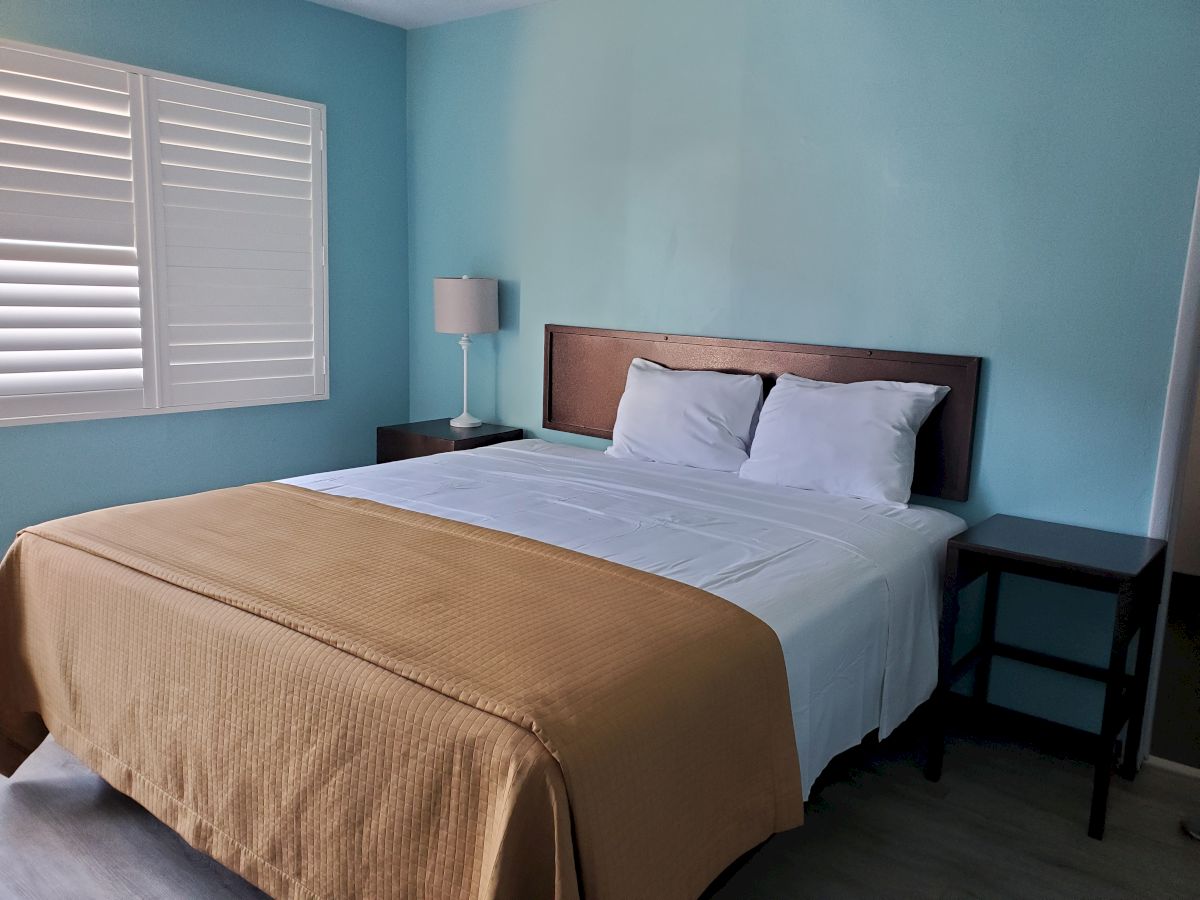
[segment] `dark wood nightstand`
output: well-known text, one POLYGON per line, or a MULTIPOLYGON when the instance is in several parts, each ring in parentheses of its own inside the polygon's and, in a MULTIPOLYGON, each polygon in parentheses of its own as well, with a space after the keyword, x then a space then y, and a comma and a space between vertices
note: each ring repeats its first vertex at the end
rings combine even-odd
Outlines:
POLYGON ((1097 740, 1096 763, 1088 834, 1098 840, 1103 837, 1109 788, 1117 737, 1127 722, 1129 726, 1121 775, 1132 779, 1137 772, 1137 756, 1141 741, 1155 628, 1163 584, 1166 542, 1159 540, 1007 516, 994 516, 949 540, 940 635, 939 684, 933 705, 933 727, 926 773, 932 781, 941 777, 948 695, 951 687, 973 667, 976 671, 974 698, 986 705, 992 658, 1000 656, 1102 682, 1106 686, 1100 734, 1097 740), (995 641, 995 632, 1000 573, 1009 573, 1117 594, 1110 660, 1107 669, 995 641), (987 576, 982 634, 978 645, 957 661, 953 656, 953 643, 958 620, 960 591, 981 576, 987 576), (1132 640, 1140 632, 1134 675, 1127 675, 1127 659, 1132 640))
POLYGON ((426 456, 444 452, 472 449, 523 438, 523 429, 487 423, 470 429, 450 427, 448 418, 428 421, 385 426, 377 428, 377 462, 382 463, 426 456))

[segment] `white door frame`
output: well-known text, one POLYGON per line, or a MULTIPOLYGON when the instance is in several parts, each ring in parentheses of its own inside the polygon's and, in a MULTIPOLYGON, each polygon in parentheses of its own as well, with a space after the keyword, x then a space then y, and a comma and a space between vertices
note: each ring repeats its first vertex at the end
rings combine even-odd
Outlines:
MULTIPOLYGON (((1166 398, 1153 496, 1148 529, 1150 536, 1174 541, 1178 525, 1180 502, 1184 486, 1184 474, 1200 372, 1200 184, 1198 184, 1179 307, 1170 375, 1166 398)), ((1163 598, 1160 605, 1141 747, 1137 748, 1139 763, 1148 758, 1155 710, 1172 570, 1173 546, 1169 544, 1163 598)))

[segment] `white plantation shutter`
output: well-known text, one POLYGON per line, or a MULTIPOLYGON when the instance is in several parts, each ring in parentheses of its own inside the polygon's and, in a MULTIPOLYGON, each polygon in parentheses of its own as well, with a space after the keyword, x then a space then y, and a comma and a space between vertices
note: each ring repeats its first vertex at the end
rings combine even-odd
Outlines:
POLYGON ((323 320, 317 300, 321 245, 314 213, 314 146, 320 123, 313 107, 156 77, 149 82, 153 172, 160 194, 159 316, 164 405, 312 396, 324 391, 323 320))
POLYGON ((0 40, 0 424, 325 398, 327 394, 323 107, 294 101, 0 40))
POLYGON ((142 319, 136 228, 130 76, 124 71, 0 45, 0 420, 140 409, 143 405, 142 319))

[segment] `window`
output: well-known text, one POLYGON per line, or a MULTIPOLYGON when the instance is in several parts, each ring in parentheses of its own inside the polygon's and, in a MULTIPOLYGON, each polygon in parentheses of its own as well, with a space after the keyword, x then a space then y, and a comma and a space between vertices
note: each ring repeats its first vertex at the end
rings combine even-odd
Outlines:
POLYGON ((327 374, 323 107, 0 40, 0 425, 327 398, 327 374))

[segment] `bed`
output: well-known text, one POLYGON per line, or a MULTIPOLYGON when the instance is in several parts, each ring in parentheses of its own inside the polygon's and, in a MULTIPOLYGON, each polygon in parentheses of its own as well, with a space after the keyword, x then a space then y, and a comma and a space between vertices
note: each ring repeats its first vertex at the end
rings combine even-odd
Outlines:
POLYGON ((929 507, 887 508, 848 498, 796 491, 782 492, 729 475, 649 462, 610 459, 597 451, 537 440, 524 440, 476 450, 292 479, 287 483, 330 494, 359 498, 520 535, 686 583, 733 602, 767 623, 780 639, 787 667, 791 710, 805 794, 830 759, 877 729, 884 738, 930 695, 936 682, 939 569, 947 539, 966 528, 959 516, 929 507))
MULTIPOLYGON (((532 440, 475 451, 311 476, 86 514, 24 531, 0 568, 0 764, 10 772, 47 732, 198 847, 276 896, 694 897, 737 856, 802 819, 801 800, 831 757, 876 729, 885 736, 929 696, 936 678, 936 614, 941 548, 963 523, 950 513, 918 505, 903 509, 749 483, 736 476, 605 457, 593 450, 532 440)), ((682 368, 818 374, 832 381, 889 378, 952 385, 951 395, 921 431, 914 488, 961 500, 968 485, 979 363, 978 359, 549 327, 546 336, 545 425, 604 437, 619 398, 619 373, 634 355, 682 368)))

